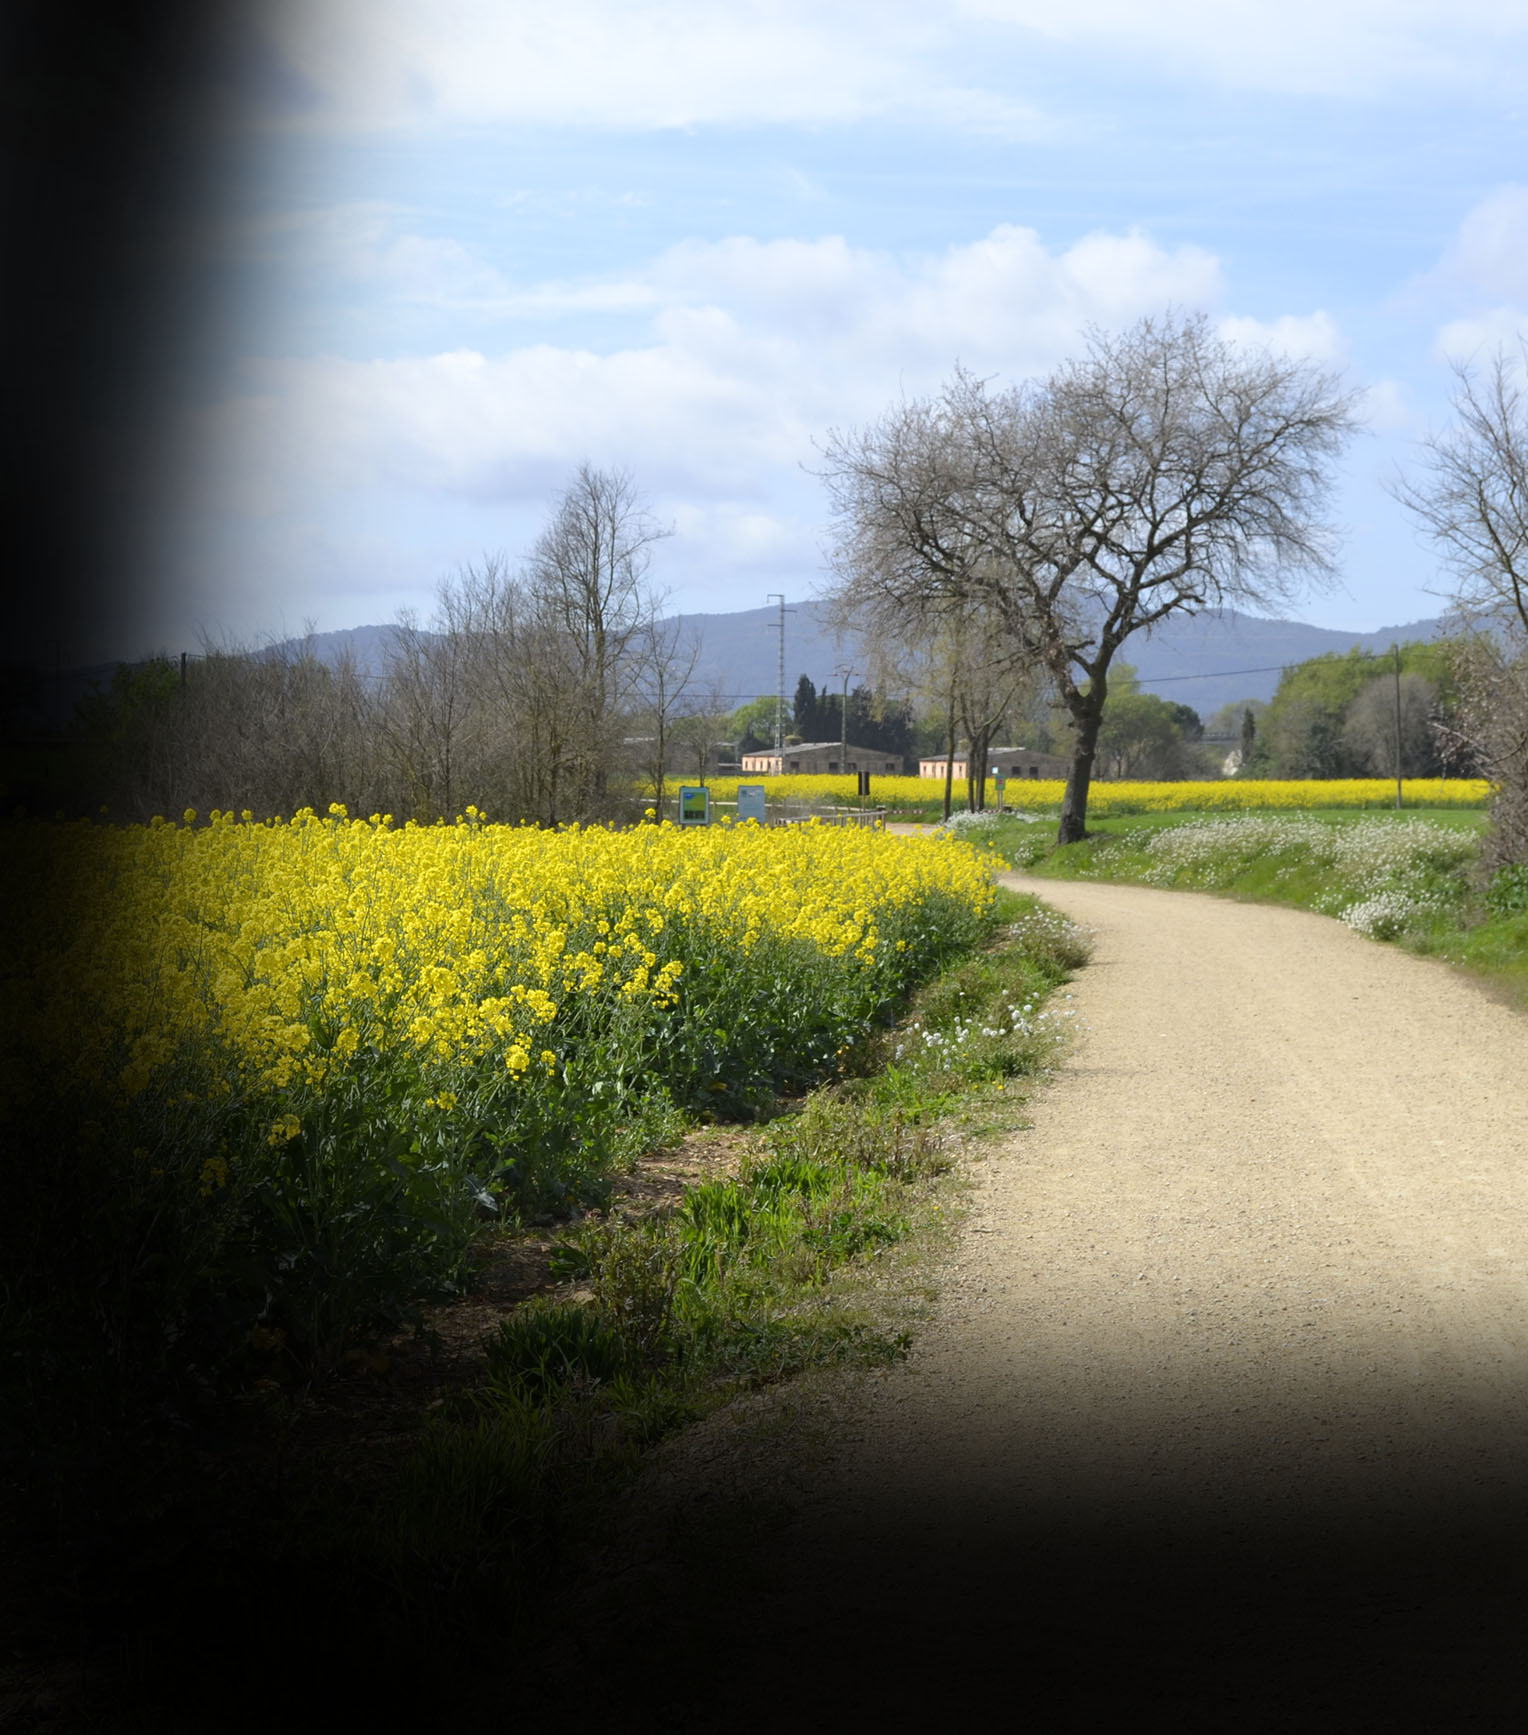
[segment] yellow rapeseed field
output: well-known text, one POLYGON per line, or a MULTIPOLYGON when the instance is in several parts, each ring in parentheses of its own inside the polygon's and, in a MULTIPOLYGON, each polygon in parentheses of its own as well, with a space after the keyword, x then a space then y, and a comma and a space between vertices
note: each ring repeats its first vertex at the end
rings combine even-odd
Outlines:
POLYGON ((454 826, 395 827, 334 810, 275 824, 215 813, 210 824, 54 828, 50 853, 56 902, 46 945, 32 956, 27 1042, 58 1058, 78 1086, 110 1083, 132 1098, 194 1048, 218 1055, 217 1090, 316 1092, 366 1054, 408 1055, 421 1077, 477 1066, 487 1056, 516 1080, 559 1067, 571 1037, 588 1035, 591 1007, 668 1023, 687 998, 685 973, 700 953, 725 956, 743 979, 760 945, 803 948, 849 983, 875 978, 889 991, 923 966, 920 913, 935 898, 980 917, 993 899, 985 867, 968 851, 827 828, 716 827, 695 835, 668 826, 547 832, 485 824, 474 808, 454 826))
MULTIPOLYGON (((1194 811, 1220 812, 1281 811, 1310 808, 1362 808, 1394 807, 1395 779, 1281 780, 1220 779, 1211 781, 1095 781, 1090 789, 1089 813, 1099 818, 1132 813, 1194 811)), ((714 802, 735 802, 737 782, 764 781, 769 801, 856 805, 855 777, 799 774, 759 779, 718 777, 708 780, 714 802)), ((1408 779, 1402 787, 1407 806, 1438 808, 1479 808, 1489 800, 1490 786, 1481 779, 1408 779)), ((906 776, 874 776, 871 783, 871 804, 893 808, 929 808, 943 803, 943 780, 906 776)), ((1041 813, 1059 812, 1065 786, 1062 780, 1011 779, 1003 797, 1007 805, 1041 813)), ((965 802, 965 780, 955 780, 956 804, 965 802)), ((677 794, 680 780, 674 780, 669 794, 677 794)), ((989 781, 988 802, 996 801, 989 781)))
POLYGON ((489 824, 473 810, 453 825, 398 827, 332 810, 277 823, 228 814, 145 826, 19 823, 8 833, 7 888, 28 901, 0 938, 0 974, 6 982, 0 1049, 0 1118, 30 1194, 29 1213, 63 1249, 82 1221, 120 1267, 120 1295, 152 1297, 138 1310, 153 1346, 166 1318, 202 1318, 222 1358, 276 1338, 310 1356, 364 1324, 405 1319, 416 1298, 454 1283, 482 1217, 555 1213, 604 1201, 612 1163, 674 1133, 684 1117, 743 1115, 811 1082, 917 979, 988 932, 996 899, 988 860, 955 839, 908 839, 822 826, 538 830, 489 824))

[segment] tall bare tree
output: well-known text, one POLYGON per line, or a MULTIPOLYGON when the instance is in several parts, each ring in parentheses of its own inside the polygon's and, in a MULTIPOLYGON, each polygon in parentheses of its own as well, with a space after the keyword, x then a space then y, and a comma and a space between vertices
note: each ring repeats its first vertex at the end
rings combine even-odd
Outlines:
POLYGON ((1330 575, 1333 539, 1323 520, 1333 462, 1356 423, 1353 395, 1312 364, 1230 346, 1202 318, 1172 314, 1144 320, 1119 337, 1093 333, 1083 358, 1065 364, 1046 381, 996 393, 961 369, 938 399, 899 405, 867 430, 829 436, 824 473, 835 509, 840 600, 851 613, 861 604, 911 608, 979 600, 1000 616, 1006 639, 1045 669, 1071 719, 1074 749, 1058 834, 1064 843, 1085 835, 1088 796, 1112 659, 1129 637, 1168 618, 1234 602, 1270 611, 1291 601, 1301 582, 1330 575))
POLYGON ((1523 390, 1528 373, 1528 341, 1520 340, 1516 358, 1500 347, 1484 366, 1455 364, 1454 424, 1423 442, 1420 476, 1397 478, 1392 490, 1435 544, 1455 579, 1454 588, 1445 594, 1459 612, 1474 623, 1494 625, 1528 641, 1528 401, 1523 390))
POLYGON ((400 612, 388 651, 386 695, 381 714, 383 729, 403 778, 403 787, 410 816, 423 820, 452 817, 457 807, 479 792, 463 796, 460 774, 464 734, 469 726, 470 705, 468 651, 458 593, 449 585, 441 587, 439 614, 428 629, 408 610, 400 612))
POLYGON ((691 702, 691 690, 700 650, 699 640, 685 634, 680 621, 655 618, 641 629, 634 642, 639 662, 642 696, 636 724, 642 735, 642 747, 637 756, 652 792, 652 807, 661 814, 665 780, 680 724, 691 702))
POLYGON ((1483 364, 1457 364, 1452 425, 1424 441, 1419 475, 1396 480, 1393 490, 1437 548, 1455 582, 1445 594, 1472 630, 1462 639, 1453 668, 1461 693, 1443 745, 1466 754, 1496 786, 1484 863, 1489 868, 1528 860, 1528 392, 1528 343, 1520 335, 1515 356, 1501 347, 1483 364))
POLYGON ((1438 754, 1434 725, 1437 708, 1436 689, 1419 674, 1409 673, 1380 675, 1364 687, 1349 708, 1343 726, 1343 741, 1372 775, 1403 777, 1429 776, 1436 774, 1438 754))
POLYGON ((677 713, 673 729, 673 739, 688 766, 692 766, 698 779, 703 780, 712 768, 718 747, 730 737, 733 710, 724 691, 727 678, 717 675, 699 689, 692 685, 677 713))
POLYGON ((576 691, 569 721, 573 807, 578 816, 590 816, 603 808, 610 766, 620 744, 622 719, 640 688, 639 660, 632 652, 657 615, 660 599, 647 581, 653 546, 672 532, 650 516, 629 473, 596 469, 585 463, 559 499, 551 522, 536 543, 527 566, 525 585, 547 625, 555 630, 576 674, 576 691))

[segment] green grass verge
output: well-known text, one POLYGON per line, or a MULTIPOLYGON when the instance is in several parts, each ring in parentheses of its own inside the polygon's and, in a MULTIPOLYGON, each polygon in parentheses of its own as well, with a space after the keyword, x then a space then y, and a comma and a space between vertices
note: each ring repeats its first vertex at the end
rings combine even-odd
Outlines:
POLYGON ((1055 1056, 1068 1015, 1059 987, 1086 956, 1078 931, 1030 898, 1003 891, 991 943, 955 961, 916 993, 901 1017, 841 1052, 835 1079, 750 1133, 737 1171, 692 1187, 671 1207, 639 1217, 597 1211, 558 1234, 552 1260, 560 1285, 510 1311, 487 1340, 480 1374, 385 1442, 358 1453, 344 1435, 301 1452, 300 1429, 322 1427, 322 1415, 269 1393, 267 1451, 232 1455, 233 1473, 210 1464, 190 1437, 139 1486, 120 1474, 111 1543, 98 1549, 132 1593, 131 1679, 111 1683, 145 1706, 145 1728, 178 1728, 174 1715, 224 1692, 224 1633, 257 1634, 261 1666, 241 1688, 243 1707, 256 1720, 275 1710, 322 1656, 411 1660, 386 1676, 392 1712, 431 1712, 455 1671, 480 1669, 488 1656, 510 1671, 539 1627, 572 1542, 589 1537, 611 1497, 659 1440, 741 1396, 815 1370, 874 1367, 905 1355, 919 1303, 907 1288, 917 1246, 938 1246, 955 1211, 954 1147, 962 1139, 1017 1121, 1025 1087, 1055 1056))
POLYGON ((531 1300, 503 1323, 489 1348, 487 1377, 464 1411, 437 1421, 415 1455, 416 1488, 425 1491, 459 1474, 464 1459, 494 1477, 484 1442, 502 1440, 512 1481, 543 1438, 559 1445, 542 1453, 564 1507, 572 1461, 587 1492, 601 1488, 658 1438, 744 1391, 837 1363, 864 1367, 900 1358, 909 1343, 893 1297, 868 1301, 858 1278, 886 1249, 935 1230, 949 1203, 939 1181, 951 1170, 951 1140, 976 1128, 1011 1122, 1022 1103, 1021 1084, 1044 1068, 1056 1051, 1067 1009, 1046 1002, 1086 956, 1085 943, 1072 926, 1029 899, 1003 892, 996 943, 952 966, 918 993, 904 1018, 843 1053, 840 1077, 758 1131, 736 1175, 692 1187, 674 1209, 631 1222, 612 1216, 568 1231, 553 1258, 572 1292, 531 1300))

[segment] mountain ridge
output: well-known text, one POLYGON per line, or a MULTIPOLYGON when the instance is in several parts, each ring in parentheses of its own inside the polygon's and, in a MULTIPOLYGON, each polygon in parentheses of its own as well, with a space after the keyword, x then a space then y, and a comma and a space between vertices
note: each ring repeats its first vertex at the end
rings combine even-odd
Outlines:
MULTIPOLYGON (((1393 644, 1443 637, 1447 624, 1441 616, 1362 633, 1319 627, 1304 622, 1252 616, 1226 609, 1173 618, 1127 640, 1120 657, 1136 670, 1142 689, 1190 706, 1202 716, 1235 701, 1272 698, 1282 669, 1328 652, 1344 653, 1354 647, 1381 652, 1393 644)), ((729 709, 777 690, 778 608, 766 606, 742 611, 684 612, 667 617, 701 642, 690 692, 715 699, 729 709)), ((789 606, 786 622, 786 691, 789 698, 803 673, 821 690, 837 690, 847 658, 852 685, 864 680, 864 660, 860 635, 836 635, 828 624, 826 604, 808 600, 789 606)), ((108 689, 119 663, 31 673, 25 702, 12 708, 58 731, 86 693, 108 689)), ((365 676, 380 676, 385 666, 392 625, 370 624, 271 641, 254 654, 287 655, 309 644, 320 659, 333 665, 348 653, 365 676)))
MULTIPOLYGON (((1203 716, 1223 705, 1245 699, 1272 699, 1282 669, 1319 655, 1359 648, 1377 653, 1394 644, 1437 639, 1447 630, 1442 617, 1399 624, 1364 633, 1320 627, 1298 621, 1252 616, 1225 608, 1167 620, 1152 632, 1133 635, 1119 655, 1136 670, 1143 690, 1187 704, 1203 716)), ((713 695, 730 708, 776 692, 779 612, 775 606, 738 611, 684 612, 668 617, 701 640, 691 691, 713 695)), ((863 677, 860 635, 836 635, 828 624, 826 605, 809 600, 790 606, 786 619, 786 697, 804 674, 820 689, 838 688, 847 656, 851 683, 863 677)), ((390 626, 366 626, 312 634, 314 652, 328 662, 349 651, 365 673, 381 673, 390 626)), ((296 648, 303 640, 286 640, 274 650, 296 648)))

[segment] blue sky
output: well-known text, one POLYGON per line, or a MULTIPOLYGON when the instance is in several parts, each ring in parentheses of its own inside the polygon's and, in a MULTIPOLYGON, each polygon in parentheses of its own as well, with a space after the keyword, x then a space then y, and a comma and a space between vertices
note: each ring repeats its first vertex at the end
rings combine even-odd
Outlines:
POLYGON ((1528 326, 1528 7, 1428 0, 1154 0, 946 0, 741 4, 614 0, 309 0, 269 12, 239 126, 241 174, 204 242, 222 286, 219 323, 173 443, 173 489, 151 557, 167 578, 142 645, 101 647, 104 655, 390 620, 403 607, 428 615, 436 582, 486 552, 524 553, 579 461, 630 471, 674 536, 658 548, 653 575, 676 609, 745 609, 778 590, 800 600, 824 583, 825 492, 810 472, 826 430, 867 422, 899 394, 935 391, 957 363, 1005 382, 1045 372, 1080 347, 1087 326, 1119 327, 1168 305, 1206 309, 1231 337, 1305 353, 1366 390, 1368 431, 1354 443, 1342 475, 1343 583, 1297 611, 1322 625, 1369 630, 1438 612, 1439 574, 1382 481, 1448 413, 1449 357, 1468 358, 1528 326))

